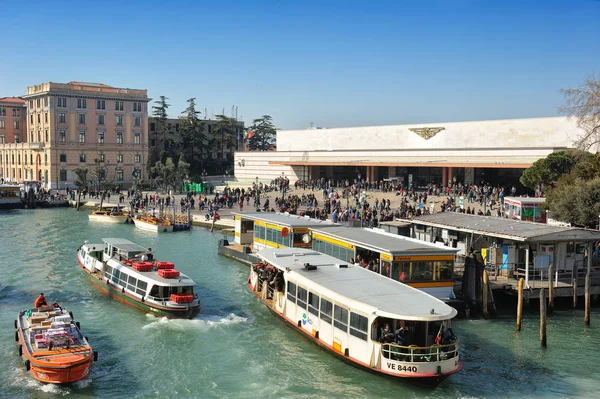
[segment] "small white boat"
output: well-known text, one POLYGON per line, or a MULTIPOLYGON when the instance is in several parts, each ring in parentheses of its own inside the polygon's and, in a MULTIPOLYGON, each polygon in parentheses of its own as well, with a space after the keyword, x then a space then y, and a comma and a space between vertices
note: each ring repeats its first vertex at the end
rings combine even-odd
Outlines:
POLYGON ((105 209, 101 209, 93 212, 88 216, 89 220, 107 223, 126 223, 130 217, 125 213, 118 207, 115 207, 110 210, 105 209))
POLYGON ((143 230, 151 231, 160 233, 165 232, 173 232, 173 224, 168 220, 161 218, 153 216, 146 215, 142 215, 132 219, 136 227, 143 230))
POLYGON ((257 252, 263 263, 252 267, 248 285, 252 291, 274 315, 308 339, 345 362, 374 373, 436 385, 448 376, 461 370, 463 366, 459 354, 459 342, 451 328, 451 320, 458 312, 440 300, 415 288, 369 271, 357 265, 349 264, 338 259, 309 249, 297 248, 274 248, 268 247, 257 252))

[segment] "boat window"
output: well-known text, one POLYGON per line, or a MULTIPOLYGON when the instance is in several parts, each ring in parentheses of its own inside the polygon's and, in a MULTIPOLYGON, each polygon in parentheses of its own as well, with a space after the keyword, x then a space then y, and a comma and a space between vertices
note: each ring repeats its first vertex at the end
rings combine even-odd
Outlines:
MULTIPOLYGON (((147 288, 147 283, 141 280, 138 280, 137 283, 136 293, 141 295, 145 295, 147 288)), ((153 288, 155 287, 157 286, 153 286, 153 288)))
POLYGON ((287 288, 287 299, 295 303, 296 299, 296 285, 293 283, 288 281, 287 288))
POLYGON ((309 292, 309 302, 308 311, 316 316, 320 315, 319 314, 319 296, 311 292, 310 294, 309 292))
POLYGON ((135 291, 136 288, 137 280, 135 277, 131 276, 129 276, 128 279, 128 286, 127 288, 132 291, 135 291))
POLYGON ((346 247, 334 244, 321 240, 317 238, 313 238, 312 243, 312 249, 319 252, 332 256, 343 261, 348 262, 352 258, 354 258, 354 250, 346 247))
POLYGON ((113 272, 113 268, 110 266, 106 266, 105 272, 104 275, 107 279, 110 279, 113 272))
POLYGON ((334 326, 343 331, 347 332, 348 328, 348 310, 344 308, 340 307, 336 305, 334 309, 334 326))
POLYGON ((120 285, 124 287, 126 287, 127 283, 128 275, 122 271, 121 270, 120 277, 120 285))
POLYGON ((367 340, 368 324, 368 318, 364 316, 351 312, 350 315, 350 334, 358 338, 362 339, 366 341, 367 340))
POLYGON ((179 292, 181 294, 189 294, 193 295, 193 286, 183 286, 185 287, 180 287, 179 292))
POLYGON ((320 316, 321 320, 322 320, 330 324, 331 324, 333 308, 333 304, 327 300, 323 298, 321 298, 320 307, 320 316))
POLYGON ((298 287, 298 303, 297 301, 298 306, 303 308, 306 309, 307 305, 306 300, 307 302, 307 290, 301 287, 298 287))
POLYGON ((453 260, 433 260, 398 262, 394 262, 392 269, 392 279, 404 282, 442 281, 452 281, 453 260))
POLYGON ((114 273, 112 277, 112 281, 113 283, 118 284, 119 280, 120 271, 118 269, 114 269, 113 273, 114 273))
POLYGON ((255 224, 254 227, 254 236, 255 238, 264 240, 265 238, 265 232, 266 230, 264 226, 262 226, 255 224))
MULTIPOLYGON (((153 285, 151 288, 150 293, 149 295, 153 297, 158 297, 159 293, 159 289, 157 285, 153 285)), ((146 284, 145 282, 144 284, 146 284)))

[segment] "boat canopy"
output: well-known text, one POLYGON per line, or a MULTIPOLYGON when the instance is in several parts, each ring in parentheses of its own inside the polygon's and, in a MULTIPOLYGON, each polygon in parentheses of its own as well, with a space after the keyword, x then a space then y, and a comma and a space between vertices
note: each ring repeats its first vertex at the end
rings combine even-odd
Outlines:
POLYGON ((297 248, 276 248, 268 247, 259 251, 258 256, 264 261, 279 269, 287 272, 287 276, 301 285, 305 285, 309 291, 328 296, 333 300, 363 312, 389 318, 420 321, 434 321, 450 319, 456 316, 457 311, 440 300, 422 291, 363 268, 358 265, 350 264, 333 257, 309 249, 297 248))
POLYGON ((118 249, 120 253, 128 258, 131 258, 139 253, 143 253, 148 252, 148 248, 143 247, 130 241, 126 239, 118 238, 103 238, 104 243, 118 249))

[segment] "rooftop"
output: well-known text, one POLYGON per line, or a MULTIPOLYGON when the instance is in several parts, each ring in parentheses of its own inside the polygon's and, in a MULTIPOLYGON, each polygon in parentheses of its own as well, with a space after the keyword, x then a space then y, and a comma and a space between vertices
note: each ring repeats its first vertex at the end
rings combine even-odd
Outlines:
POLYGON ((438 227, 444 229, 449 229, 525 242, 544 242, 577 241, 587 242, 600 240, 600 231, 570 227, 553 226, 546 224, 520 221, 496 217, 481 216, 450 212, 443 212, 417 217, 411 220, 402 220, 416 224, 438 227))
POLYGON ((369 314, 376 314, 380 316, 408 320, 441 320, 453 318, 457 311, 438 299, 424 292, 355 265, 349 264, 338 259, 308 249, 294 248, 283 248, 277 249, 269 247, 258 251, 258 257, 282 270, 290 269, 288 275, 310 291, 329 298, 335 302, 343 304, 351 310, 356 310, 369 314), (305 263, 317 266, 317 270, 308 270, 304 267, 305 263), (348 266, 343 268, 339 267, 340 263, 348 266))
POLYGON ((386 232, 380 229, 339 227, 332 227, 325 230, 311 229, 316 232, 362 247, 369 247, 383 252, 408 254, 412 252, 420 254, 433 252, 442 255, 454 255, 458 250, 440 246, 431 243, 386 232))
POLYGON ((9 103, 13 104, 24 105, 26 101, 18 97, 1 97, 0 99, 0 103, 9 103))
POLYGON ((257 220, 271 223, 283 226, 294 227, 313 227, 318 226, 322 227, 335 226, 340 226, 329 221, 323 221, 318 219, 314 219, 307 216, 301 216, 278 212, 274 213, 264 212, 257 212, 255 213, 232 213, 236 216, 240 216, 242 219, 257 220))

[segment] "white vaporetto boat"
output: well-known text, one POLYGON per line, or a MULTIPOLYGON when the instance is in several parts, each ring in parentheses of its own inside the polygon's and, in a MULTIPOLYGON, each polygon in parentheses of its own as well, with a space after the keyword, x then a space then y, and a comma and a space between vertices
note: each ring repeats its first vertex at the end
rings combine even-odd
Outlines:
POLYGON ((133 218, 133 220, 135 227, 144 230, 151 231, 160 233, 165 232, 173 232, 174 225, 168 220, 161 218, 147 215, 143 215, 133 218))
POLYGON ((0 184, 0 209, 14 209, 23 208, 23 203, 20 196, 20 188, 18 185, 6 184, 0 184))
POLYGON ((311 340, 346 362, 363 369, 388 376, 406 378, 429 384, 438 384, 446 377, 461 370, 462 366, 458 348, 458 340, 451 330, 451 320, 458 312, 440 300, 417 289, 324 254, 309 249, 295 248, 269 248, 257 252, 263 263, 252 267, 248 285, 272 313, 311 340))

